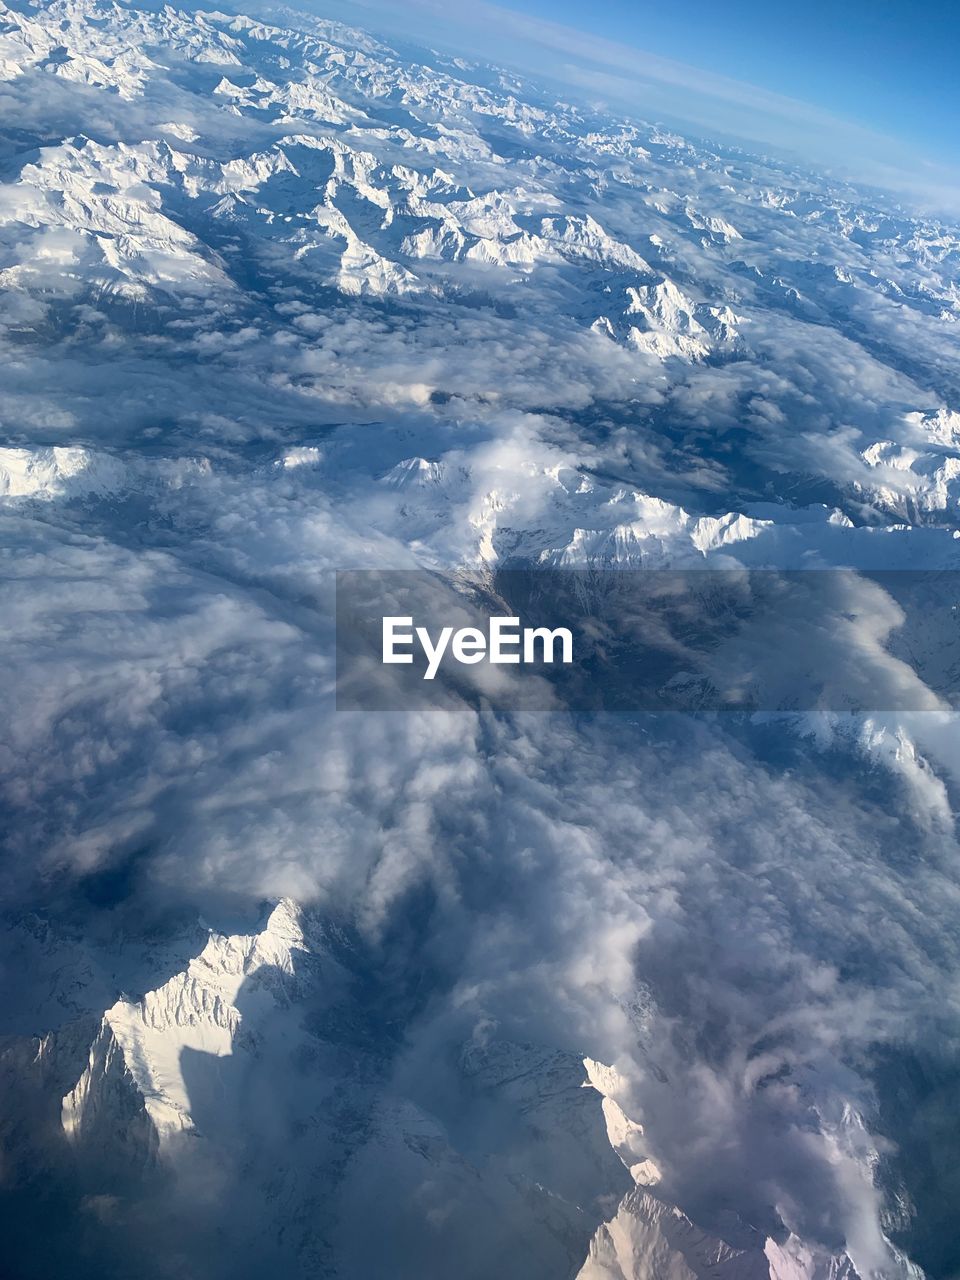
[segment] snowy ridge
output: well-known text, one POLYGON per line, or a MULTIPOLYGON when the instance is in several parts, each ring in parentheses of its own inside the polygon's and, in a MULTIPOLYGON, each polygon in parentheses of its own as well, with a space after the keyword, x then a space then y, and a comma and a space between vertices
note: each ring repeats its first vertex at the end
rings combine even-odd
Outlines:
POLYGON ((294 953, 307 949, 295 905, 287 899, 274 908, 262 933, 229 937, 212 933, 204 950, 185 970, 135 1003, 122 999, 105 1012, 98 1038, 91 1048, 88 1065, 77 1084, 63 1100, 62 1123, 66 1135, 77 1142, 109 1121, 126 1142, 122 1125, 141 1100, 143 1112, 139 1139, 150 1149, 161 1150, 171 1136, 193 1129, 189 1098, 179 1066, 184 1048, 218 1057, 231 1055, 243 1020, 234 1003, 243 984, 259 975, 274 998, 284 996, 284 979, 294 976, 294 953))
MULTIPOLYGON (((277 903, 260 932, 246 935, 211 934, 202 951, 185 968, 138 1001, 120 1000, 105 1013, 81 1077, 63 1099, 61 1121, 64 1133, 88 1165, 136 1170, 184 1158, 183 1136, 203 1137, 191 1114, 190 1091, 180 1067, 186 1050, 216 1059, 244 1053, 252 1071, 275 1070, 261 1055, 259 1024, 266 1030, 273 1010, 311 998, 310 979, 296 976, 310 947, 300 909, 289 899, 277 903), (235 1003, 243 987, 248 988, 242 1016, 235 1003)), ((571 1175, 587 1188, 590 1176, 605 1181, 601 1134, 635 1183, 611 1219, 598 1227, 576 1276, 581 1279, 642 1280, 652 1274, 674 1280, 706 1280, 717 1275, 736 1280, 857 1280, 849 1257, 828 1255, 787 1234, 780 1243, 732 1223, 735 1238, 745 1237, 750 1243, 734 1245, 697 1227, 682 1211, 657 1195, 660 1173, 647 1151, 643 1127, 628 1118, 617 1101, 628 1085, 616 1070, 587 1057, 582 1087, 575 1089, 569 1056, 535 1046, 474 1040, 463 1047, 459 1067, 468 1086, 494 1094, 558 1135, 569 1129, 573 1144, 554 1167, 555 1188, 543 1188, 562 1204, 571 1175), (598 1098, 585 1110, 574 1105, 577 1093, 598 1098)), ((439 1167, 450 1158, 444 1129, 408 1103, 381 1111, 370 1136, 389 1163, 394 1142, 413 1143, 439 1167)), ((366 1157, 358 1151, 360 1177, 366 1157)), ((205 1144, 219 1141, 209 1132, 205 1144)))
MULTIPOLYGON (((660 1171, 646 1153, 643 1127, 626 1117, 616 1098, 628 1085, 616 1070, 586 1058, 587 1084, 600 1093, 609 1141, 629 1171, 636 1185, 622 1200, 614 1217, 599 1228, 590 1244, 589 1254, 576 1280, 642 1280, 653 1275, 664 1280, 712 1280, 717 1277, 741 1280, 858 1280, 858 1273, 848 1254, 835 1254, 808 1245, 788 1231, 778 1241, 738 1222, 731 1222, 733 1243, 696 1225, 682 1210, 658 1197, 656 1188, 661 1179, 660 1171)), ((901 1274, 914 1280, 921 1274, 900 1258, 901 1274)))
POLYGON ((0 498, 48 501, 60 499, 103 498, 145 488, 177 487, 191 480, 200 479, 211 472, 209 461, 204 458, 172 458, 147 461, 133 458, 127 460, 81 446, 55 446, 47 448, 0 448, 0 498))
MULTIPOLYGON (((835 178, 565 101, 505 70, 405 47, 284 7, 243 15, 91 0, 0 0, 0 87, 6 106, 0 209, 0 340, 8 373, 0 413, 0 522, 18 550, 5 560, 3 801, 10 809, 12 901, 26 904, 4 952, 5 993, 0 1136, 11 1218, 49 1174, 62 1237, 94 1257, 117 1241, 119 1273, 156 1277, 156 1259, 221 1280, 238 1273, 447 1279, 448 1258, 469 1259, 477 1278, 833 1280, 914 1275, 900 1249, 923 1256, 930 1179, 910 1167, 899 1098, 927 1068, 906 1069, 890 1108, 867 1068, 878 1048, 904 1054, 953 1010, 955 734, 933 691, 958 686, 943 657, 954 623, 900 628, 894 600, 843 589, 841 641, 892 659, 930 714, 857 720, 819 715, 692 732, 690 760, 630 723, 621 738, 553 724, 351 721, 333 714, 333 572, 346 566, 481 572, 522 567, 960 569, 960 227, 835 178), (118 942, 156 886, 179 922, 203 910, 226 931, 118 942), (285 902, 248 932, 257 901, 336 902, 342 937, 317 912, 285 902), (736 1216, 758 1202, 770 1211, 759 1234, 736 1216), (702 1185, 734 1212, 702 1210, 702 1185)), ((24 1235, 18 1258, 32 1258, 47 1227, 24 1235)))

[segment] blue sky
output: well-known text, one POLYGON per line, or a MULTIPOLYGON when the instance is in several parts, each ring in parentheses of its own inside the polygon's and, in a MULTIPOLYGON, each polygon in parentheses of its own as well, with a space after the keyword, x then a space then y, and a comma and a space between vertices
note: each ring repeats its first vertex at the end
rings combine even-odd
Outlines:
POLYGON ((687 0, 650 4, 627 0, 502 0, 308 0, 313 10, 381 31, 525 69, 565 87, 571 95, 711 135, 758 143, 764 148, 805 157, 840 174, 891 189, 915 204, 956 212, 960 207, 960 78, 955 65, 960 51, 960 5, 938 4, 917 8, 884 0, 804 0, 803 4, 763 3, 759 0, 687 0))
POLYGON ((816 104, 884 133, 918 143, 945 159, 960 160, 960 5, 947 3, 924 5, 863 0, 808 0, 791 4, 750 0, 688 0, 670 4, 607 0, 592 5, 573 0, 511 0, 509 8, 591 32, 816 104))

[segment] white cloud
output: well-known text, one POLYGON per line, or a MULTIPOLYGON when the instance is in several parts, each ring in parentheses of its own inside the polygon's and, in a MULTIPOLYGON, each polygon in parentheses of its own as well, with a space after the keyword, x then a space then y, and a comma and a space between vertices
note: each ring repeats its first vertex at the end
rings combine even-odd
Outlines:
MULTIPOLYGON (((956 566, 956 227, 906 217, 818 174, 656 142, 649 132, 561 111, 550 118, 451 77, 287 38, 281 64, 239 25, 230 33, 248 83, 297 84, 306 106, 245 106, 204 91, 220 35, 196 34, 200 72, 192 93, 159 60, 131 100, 39 72, 9 81, 6 98, 44 150, 14 151, 2 197, 2 449, 44 492, 0 496, 5 552, 0 661, 7 710, 0 734, 7 811, 4 905, 93 919, 89 943, 165 903, 220 919, 286 892, 357 928, 385 1003, 423 972, 422 1002, 406 1006, 397 1071, 443 1093, 445 1051, 488 1028, 619 1064, 671 1195, 708 1216, 724 1196, 748 1214, 778 1208, 797 1229, 830 1243, 847 1235, 871 1263, 877 1246, 878 1193, 864 1174, 882 1128, 870 1077, 875 1047, 913 1045, 947 1058, 957 1037, 953 793, 957 763, 954 721, 946 712, 856 726, 810 721, 729 725, 462 714, 356 715, 333 712, 332 573, 337 567, 489 564, 598 546, 628 547, 641 563, 956 566), (628 331, 650 321, 629 299, 668 280, 683 299, 664 326, 731 310, 738 341, 641 353, 628 331), (348 214, 375 248, 374 293, 340 288, 348 214), (330 144, 315 170, 287 139, 298 130, 330 144), (250 179, 244 201, 223 204, 226 165, 250 179), (387 263, 418 279, 415 292, 390 293, 387 263), (526 128, 523 147, 489 141, 513 120, 526 128), (726 532, 704 560, 690 530, 726 532), (71 142, 79 118, 97 145, 71 142), (43 196, 69 187, 75 204, 43 196)), ((897 612, 861 599, 869 620, 851 636, 874 657, 897 612)), ((761 102, 797 134, 831 126, 796 103, 761 102)), ((760 103, 746 87, 711 79, 707 89, 733 113, 760 103)), ((175 40, 180 16, 132 17, 154 41, 175 40)), ((98 41, 100 28, 58 15, 57 41, 98 41)), ((650 79, 685 93, 693 72, 650 61, 650 79)), ((592 68, 621 75, 633 56, 591 45, 592 68)), ((524 26, 554 57, 569 57, 569 33, 524 26)))

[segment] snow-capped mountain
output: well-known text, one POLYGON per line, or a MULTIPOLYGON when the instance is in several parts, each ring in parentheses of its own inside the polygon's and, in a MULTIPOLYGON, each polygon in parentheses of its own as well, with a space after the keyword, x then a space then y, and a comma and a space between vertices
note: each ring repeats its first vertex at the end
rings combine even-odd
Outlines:
MULTIPOLYGON (((359 941, 283 899, 253 934, 225 936, 211 931, 201 952, 160 986, 137 998, 121 997, 98 1021, 82 1017, 37 1040, 10 1040, 0 1059, 15 1106, 5 1109, 4 1137, 29 1148, 33 1177, 71 1179, 86 1191, 80 1212, 102 1216, 135 1257, 137 1232, 155 1235, 157 1221, 175 1217, 210 1247, 219 1234, 232 1240, 230 1257, 206 1262, 204 1274, 251 1273, 270 1256, 261 1241, 275 1239, 272 1255, 304 1275, 334 1267, 348 1274, 374 1274, 388 1259, 395 1275, 442 1274, 436 1252, 470 1248, 457 1273, 480 1277, 497 1265, 505 1275, 649 1276, 809 1280, 857 1275, 846 1254, 831 1256, 788 1235, 773 1240, 729 1215, 724 1237, 702 1229, 657 1193, 660 1172, 646 1150, 643 1127, 627 1117, 617 1099, 628 1086, 614 1068, 558 1050, 498 1039, 480 1030, 461 1046, 449 1068, 464 1096, 458 1122, 475 1109, 483 1122, 458 1143, 442 1104, 435 1113, 417 1086, 404 1093, 403 1047, 384 1032, 359 941), (376 1244, 337 1238, 340 1206, 382 1194, 393 1202, 376 1244), (404 1253, 405 1213, 426 1195, 438 1204, 426 1215, 432 1231, 409 1258, 404 1253), (37 1110, 51 1110, 51 1092, 79 1071, 60 1104, 57 1126, 36 1121, 37 1110), (28 1139, 16 1129, 23 1095, 39 1097, 28 1139), (483 1233, 491 1233, 494 1253, 485 1252, 483 1233)), ((43 946, 49 960, 61 948, 48 937, 43 946)))
POLYGON ((930 694, 924 714, 672 724, 445 712, 376 717, 334 711, 333 572, 341 568, 763 568, 937 569, 945 596, 960 565, 960 227, 829 176, 573 103, 507 70, 403 46, 310 14, 259 6, 244 14, 102 0, 0 3, 0 290, 0 531, 4 540, 2 799, 4 807, 0 1204, 12 1279, 284 1275, 475 1280, 842 1280, 955 1275, 952 1177, 941 1167, 960 1030, 953 799, 960 767, 953 717, 932 693, 956 681, 942 656, 954 617, 904 631, 895 600, 851 593, 837 613, 866 654, 930 694))

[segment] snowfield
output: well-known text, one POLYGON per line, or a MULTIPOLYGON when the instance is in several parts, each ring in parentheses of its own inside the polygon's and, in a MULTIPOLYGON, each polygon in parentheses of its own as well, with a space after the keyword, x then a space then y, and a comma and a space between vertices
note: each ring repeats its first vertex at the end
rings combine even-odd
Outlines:
MULTIPOLYGON (((421 568, 488 575, 510 568, 916 569, 941 571, 945 599, 960 585, 960 226, 800 166, 577 106, 498 68, 402 47, 312 15, 258 5, 246 15, 102 0, 0 3, 0 423, 2 934, 0 945, 0 1213, 10 1278, 337 1276, 344 1280, 946 1280, 956 1273, 956 1052, 960 1031, 956 802, 960 759, 955 717, 933 694, 924 713, 723 718, 526 716, 471 710, 374 715, 334 711, 333 574, 339 568, 421 568)), ((851 573, 849 632, 879 652, 898 624, 893 602, 867 610, 851 573)), ((919 682, 956 683, 933 633, 899 654, 919 682)))

